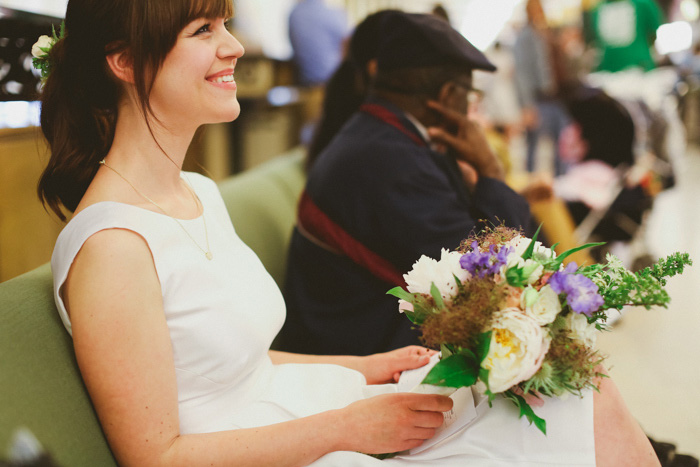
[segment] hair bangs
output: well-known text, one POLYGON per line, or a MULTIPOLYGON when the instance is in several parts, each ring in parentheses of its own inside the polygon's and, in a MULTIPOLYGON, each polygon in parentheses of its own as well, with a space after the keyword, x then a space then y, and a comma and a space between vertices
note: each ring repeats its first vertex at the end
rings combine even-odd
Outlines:
POLYGON ((233 0, 189 0, 189 10, 187 14, 187 23, 198 18, 231 18, 234 13, 233 0))

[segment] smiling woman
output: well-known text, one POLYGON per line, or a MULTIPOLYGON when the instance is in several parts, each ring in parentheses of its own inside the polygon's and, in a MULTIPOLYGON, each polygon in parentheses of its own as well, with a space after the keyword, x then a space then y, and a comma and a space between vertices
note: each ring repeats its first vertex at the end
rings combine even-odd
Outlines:
MULTIPOLYGON (((156 76, 150 93, 150 104, 153 115, 160 121, 165 115, 172 116, 180 114, 178 125, 185 125, 179 131, 169 128, 171 132, 178 133, 182 131, 191 132, 204 123, 214 123, 233 120, 238 117, 240 106, 236 98, 236 85, 233 74, 236 60, 242 56, 244 51, 240 43, 227 30, 225 18, 214 19, 204 18, 195 19, 184 27, 178 36, 174 46, 163 62, 160 72, 156 76), (187 113, 177 112, 184 108, 188 109, 187 113)), ((128 68, 128 53, 126 63, 128 68)))
POLYGON ((157 73, 184 27, 197 18, 230 18, 234 12, 228 0, 206 1, 177 0, 152 4, 149 9, 139 7, 126 0, 107 2, 69 2, 66 12, 66 29, 69 33, 51 49, 50 61, 56 68, 46 81, 43 92, 41 122, 44 135, 52 148, 51 159, 41 179, 39 194, 61 219, 65 218, 60 209, 61 204, 73 212, 97 170, 97 164, 105 155, 113 140, 120 93, 119 85, 103 59, 105 55, 128 52, 127 58, 132 71, 133 95, 144 116, 153 114, 149 98, 157 73), (57 124, 65 121, 69 115, 72 125, 57 124))
MULTIPOLYGON (((407 451, 434 436, 454 402, 445 396, 399 392, 395 383, 401 372, 424 366, 435 352, 416 345, 366 357, 298 355, 268 350, 286 315, 282 295, 256 255, 238 238, 216 185, 206 177, 181 171, 185 155, 196 129, 204 123, 229 121, 239 116, 234 69, 244 49, 225 27, 232 7, 228 0, 111 0, 70 0, 66 14, 66 35, 49 50, 50 71, 44 89, 41 123, 53 155, 39 185, 42 198, 62 217, 61 207, 74 213, 57 240, 52 259, 55 303, 67 331, 71 334, 80 371, 111 448, 120 465, 186 466, 211 465, 384 465, 369 455, 407 451)), ((518 460, 538 464, 566 453, 570 465, 594 465, 598 454, 613 464, 620 455, 640 466, 649 458, 638 429, 613 390, 604 390, 596 401, 615 410, 614 422, 592 410, 593 395, 570 413, 582 414, 577 427, 586 436, 556 424, 543 449, 519 452, 521 446, 532 447, 533 433, 519 423, 506 423, 506 411, 492 410, 451 440, 413 455, 403 453, 383 463, 399 465, 451 465, 456 460, 504 466, 518 460), (618 432, 616 452, 593 446, 593 425, 618 432), (516 452, 503 448, 497 439, 516 439, 516 452)), ((563 407, 554 403, 549 409, 558 413, 563 407)))

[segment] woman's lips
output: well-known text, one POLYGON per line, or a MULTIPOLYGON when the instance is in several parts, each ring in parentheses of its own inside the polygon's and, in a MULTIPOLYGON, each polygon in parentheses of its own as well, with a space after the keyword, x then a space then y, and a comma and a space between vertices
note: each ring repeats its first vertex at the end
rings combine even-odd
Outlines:
POLYGON ((225 89, 234 90, 237 88, 232 69, 226 70, 207 77, 206 80, 213 85, 225 89))

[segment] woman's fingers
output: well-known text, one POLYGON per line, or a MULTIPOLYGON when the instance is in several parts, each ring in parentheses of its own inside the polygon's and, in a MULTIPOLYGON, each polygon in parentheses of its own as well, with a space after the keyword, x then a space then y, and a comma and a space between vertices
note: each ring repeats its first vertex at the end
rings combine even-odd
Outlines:
POLYGON ((418 446, 426 439, 433 437, 437 428, 442 425, 444 418, 441 412, 449 410, 452 406, 452 400, 443 396, 406 393, 396 393, 379 396, 356 402, 343 409, 346 413, 344 419, 348 422, 344 425, 352 435, 350 439, 357 444, 353 449, 368 453, 387 452, 394 452, 412 448, 418 446))
POLYGON ((436 428, 429 428, 415 427, 412 434, 413 436, 412 440, 417 440, 421 442, 421 443, 426 440, 430 439, 434 437, 436 432, 436 428))
POLYGON ((432 394, 428 395, 424 394, 415 394, 405 393, 406 397, 410 397, 408 405, 411 410, 417 411, 438 412, 442 413, 451 410, 453 405, 453 400, 448 397, 439 395, 432 394))
POLYGON ((427 428, 437 428, 441 426, 444 422, 444 417, 442 412, 419 412, 421 411, 415 413, 415 421, 414 423, 416 427, 427 428))

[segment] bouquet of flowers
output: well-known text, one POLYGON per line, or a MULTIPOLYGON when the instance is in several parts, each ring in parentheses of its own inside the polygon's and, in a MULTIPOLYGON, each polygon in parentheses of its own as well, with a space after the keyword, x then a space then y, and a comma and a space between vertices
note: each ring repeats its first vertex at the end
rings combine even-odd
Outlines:
POLYGON ((581 396, 582 389, 596 388, 596 378, 603 376, 596 368, 605 359, 594 348, 597 331, 605 330, 609 310, 620 310, 627 305, 667 307, 670 300, 665 288, 665 278, 683 272, 684 266, 693 264, 687 253, 676 253, 641 271, 634 273, 626 269, 616 257, 607 254, 606 263, 578 266, 573 261, 564 266, 564 259, 576 251, 601 244, 587 244, 558 255, 537 241, 537 232, 531 240, 521 235, 520 231, 498 225, 464 240, 457 251, 443 250, 439 261, 422 256, 405 276, 407 290, 397 287, 387 292, 399 298, 399 309, 420 328, 425 346, 441 350, 441 359, 428 373, 422 384, 456 388, 475 385, 492 401, 498 394, 512 401, 529 421, 546 434, 546 422, 535 414, 524 396, 561 397, 570 394, 581 396))

